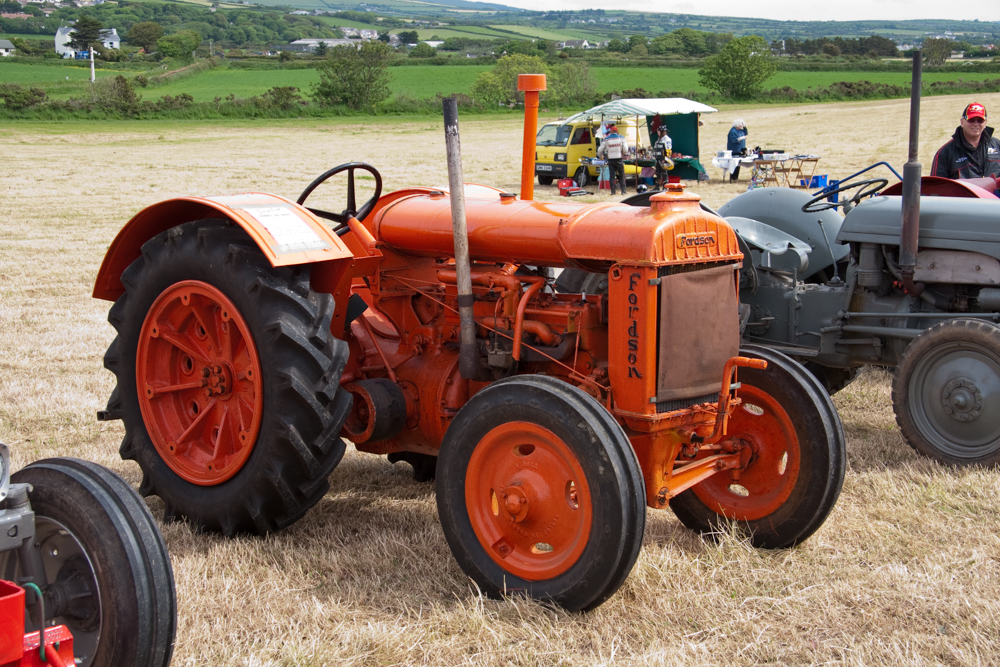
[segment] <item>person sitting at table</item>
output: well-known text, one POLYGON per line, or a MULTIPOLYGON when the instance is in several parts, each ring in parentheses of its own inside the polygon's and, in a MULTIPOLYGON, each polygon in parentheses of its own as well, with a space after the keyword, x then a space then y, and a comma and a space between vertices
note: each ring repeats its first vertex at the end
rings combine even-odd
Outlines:
MULTIPOLYGON (((734 119, 732 127, 728 134, 727 141, 727 150, 731 151, 732 158, 745 155, 746 149, 746 138, 748 135, 748 131, 743 119, 734 119)), ((733 181, 738 180, 740 169, 739 162, 735 168, 731 173, 730 180, 733 181)))

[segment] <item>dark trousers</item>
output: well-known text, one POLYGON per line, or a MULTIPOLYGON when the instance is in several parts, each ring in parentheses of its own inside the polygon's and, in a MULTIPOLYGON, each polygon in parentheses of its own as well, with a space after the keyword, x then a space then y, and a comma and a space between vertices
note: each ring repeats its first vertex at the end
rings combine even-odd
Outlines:
POLYGON ((616 194, 616 183, 620 177, 620 181, 622 194, 626 194, 624 165, 622 159, 608 158, 609 173, 611 178, 611 193, 612 195, 616 194))
POLYGON ((663 189, 669 180, 668 171, 663 163, 658 162, 656 165, 655 183, 657 188, 663 189))

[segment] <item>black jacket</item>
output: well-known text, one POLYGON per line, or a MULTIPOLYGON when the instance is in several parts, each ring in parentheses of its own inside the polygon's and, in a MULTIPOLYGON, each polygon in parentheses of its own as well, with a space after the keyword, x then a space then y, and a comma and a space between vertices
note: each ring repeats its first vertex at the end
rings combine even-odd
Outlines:
POLYGON ((949 178, 978 178, 987 176, 1000 177, 1000 139, 993 138, 993 128, 986 127, 976 148, 972 148, 965 138, 960 125, 950 141, 943 145, 935 155, 931 168, 931 175, 949 178))

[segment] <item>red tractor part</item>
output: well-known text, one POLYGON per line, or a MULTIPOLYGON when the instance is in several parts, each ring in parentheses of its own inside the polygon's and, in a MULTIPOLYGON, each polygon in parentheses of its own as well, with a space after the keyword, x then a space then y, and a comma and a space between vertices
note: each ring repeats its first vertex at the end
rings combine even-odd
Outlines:
MULTIPOLYGON (((573 609, 592 609, 613 594, 629 574, 642 543, 646 507, 670 508, 693 530, 712 534, 734 519, 755 546, 788 547, 804 540, 823 524, 840 492, 845 465, 844 438, 837 413, 821 385, 796 362, 763 348, 741 347, 737 288, 742 255, 733 229, 678 183, 651 197, 649 206, 531 201, 531 156, 525 151, 522 197, 479 185, 461 185, 459 153, 449 148, 450 190, 412 188, 383 194, 377 169, 351 162, 324 173, 293 203, 264 195, 184 200, 146 209, 119 234, 100 272, 94 295, 117 300, 108 318, 119 333, 104 360, 119 382, 103 416, 125 421, 122 455, 143 467, 145 492, 163 497, 167 513, 227 534, 276 531, 299 518, 326 493, 328 476, 345 451, 339 434, 360 450, 410 462, 419 480, 436 476, 438 512, 450 547, 465 572, 490 596, 519 592, 573 609), (348 175, 348 207, 339 213, 307 208, 305 199, 321 182, 343 171, 348 175), (556 294, 548 267, 585 269, 601 275, 606 292, 556 294), (359 207, 352 179, 360 168, 376 179, 376 194, 359 207), (280 237, 294 227, 302 239, 327 244, 313 257, 280 237), (254 206, 282 209, 280 224, 252 225, 254 206)), ((521 79, 528 98, 525 136, 534 141, 533 94, 545 87, 541 79, 521 79)), ((458 146, 457 116, 445 106, 446 144, 458 146)))
POLYGON ((43 635, 38 631, 25 633, 25 589, 7 581, 0 580, 0 667, 71 667, 75 665, 73 650, 73 637, 69 630, 63 625, 45 627, 43 635))

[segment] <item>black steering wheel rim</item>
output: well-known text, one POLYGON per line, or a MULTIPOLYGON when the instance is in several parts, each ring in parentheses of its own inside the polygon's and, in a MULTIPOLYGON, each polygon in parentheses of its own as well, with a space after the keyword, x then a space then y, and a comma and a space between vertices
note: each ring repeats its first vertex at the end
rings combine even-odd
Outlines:
POLYGON ((371 211, 381 195, 382 187, 382 178, 377 169, 367 163, 359 162, 348 162, 335 167, 323 173, 307 186, 297 200, 296 204, 303 205, 311 193, 321 184, 332 177, 344 171, 348 171, 348 198, 347 207, 340 214, 309 207, 305 207, 311 212, 319 217, 333 221, 341 225, 345 225, 351 216, 362 222, 371 211), (375 178, 375 193, 361 207, 357 208, 355 191, 354 172, 359 169, 368 172, 375 178))
POLYGON ((863 199, 874 195, 888 185, 888 179, 876 178, 842 184, 838 184, 836 189, 822 192, 801 207, 802 212, 813 213, 836 208, 851 200, 856 204, 863 199), (825 200, 834 194, 860 188, 859 192, 851 198, 846 198, 837 202, 824 201, 821 205, 815 206, 819 202, 825 200), (864 186, 874 186, 867 189, 864 186))

